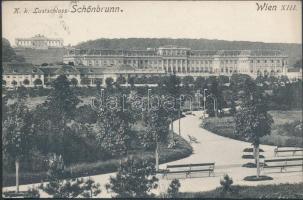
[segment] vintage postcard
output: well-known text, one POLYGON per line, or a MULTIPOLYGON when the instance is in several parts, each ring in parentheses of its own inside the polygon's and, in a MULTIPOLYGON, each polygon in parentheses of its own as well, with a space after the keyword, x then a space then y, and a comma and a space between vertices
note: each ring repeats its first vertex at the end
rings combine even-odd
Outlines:
POLYGON ((302 73, 302 1, 279 1, 2 1, 2 10, 2 198, 9 198, 167 198, 272 198, 303 199, 302 73))

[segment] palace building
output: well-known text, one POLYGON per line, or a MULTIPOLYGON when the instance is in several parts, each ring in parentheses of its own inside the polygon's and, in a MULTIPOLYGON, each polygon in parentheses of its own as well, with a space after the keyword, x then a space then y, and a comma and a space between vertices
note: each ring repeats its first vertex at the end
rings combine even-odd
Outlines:
POLYGON ((79 49, 69 48, 63 58, 63 63, 73 63, 76 65, 82 65, 96 68, 104 66, 112 66, 129 65, 137 69, 144 69, 161 70, 167 73, 174 73, 179 76, 189 76, 198 77, 196 76, 225 75, 230 76, 235 73, 247 74, 253 77, 260 75, 265 76, 278 76, 285 75, 287 71, 288 61, 288 56, 277 50, 192 50, 189 48, 174 46, 165 46, 153 49, 149 48, 145 50, 123 50, 101 49, 79 49))
POLYGON ((16 38, 15 41, 17 48, 24 48, 39 49, 58 48, 62 48, 63 46, 63 39, 59 38, 46 38, 45 36, 38 34, 33 37, 29 38, 16 38))

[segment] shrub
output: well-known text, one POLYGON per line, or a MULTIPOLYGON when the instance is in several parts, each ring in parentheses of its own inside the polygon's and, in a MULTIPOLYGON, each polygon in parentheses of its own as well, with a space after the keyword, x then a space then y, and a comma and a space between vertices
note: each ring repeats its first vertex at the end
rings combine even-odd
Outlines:
POLYGON ((156 171, 155 170, 155 166, 153 162, 149 161, 145 161, 140 159, 136 159, 130 158, 126 162, 122 163, 120 167, 116 176, 110 178, 110 183, 106 185, 106 188, 113 192, 117 194, 117 197, 121 197, 126 198, 134 197, 141 198, 146 197, 150 197, 154 196, 150 191, 158 187, 157 181, 159 180, 155 176, 156 171))
POLYGON ((260 181, 273 180, 273 178, 268 176, 266 176, 262 175, 264 176, 259 176, 259 178, 256 177, 258 176, 248 176, 243 179, 243 180, 248 181, 260 181))
POLYGON ((231 177, 230 178, 227 174, 225 175, 224 175, 223 179, 220 180, 220 182, 222 189, 222 193, 224 194, 228 192, 232 192, 231 186, 233 183, 233 181, 231 177))
POLYGON ((178 193, 179 193, 179 189, 181 185, 178 179, 173 179, 175 180, 172 180, 167 191, 169 197, 173 198, 177 197, 178 193))

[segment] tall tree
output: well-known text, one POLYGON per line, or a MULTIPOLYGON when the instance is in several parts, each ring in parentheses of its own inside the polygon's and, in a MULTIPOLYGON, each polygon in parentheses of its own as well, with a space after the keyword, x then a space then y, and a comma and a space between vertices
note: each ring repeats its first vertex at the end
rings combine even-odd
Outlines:
POLYGON ((70 88, 70 83, 66 76, 65 75, 61 75, 57 77, 57 79, 53 81, 53 89, 49 96, 48 95, 46 102, 43 104, 48 108, 49 114, 54 114, 51 119, 55 119, 59 120, 66 119, 73 119, 75 110, 76 110, 76 107, 80 101, 74 92, 72 88, 70 88))
POLYGON ((249 80, 245 82, 245 92, 243 101, 241 106, 241 110, 235 114, 235 118, 236 124, 236 128, 235 133, 244 137, 248 141, 252 143, 254 150, 255 159, 257 167, 257 179, 260 175, 259 152, 260 138, 271 133, 271 126, 273 122, 271 115, 267 113, 267 106, 263 98, 262 99, 262 94, 258 93, 256 87, 255 83, 249 80))
POLYGON ((114 107, 109 106, 111 100, 104 98, 102 105, 103 105, 98 111, 97 109, 98 114, 98 118, 97 122, 99 130, 98 129, 97 138, 100 148, 112 155, 125 155, 127 152, 131 133, 130 129, 131 117, 129 118, 128 112, 123 112, 120 106, 114 107))
POLYGON ((19 192, 19 172, 20 160, 26 156, 29 152, 32 147, 33 132, 32 117, 28 109, 25 105, 25 99, 19 98, 16 103, 11 105, 8 110, 7 117, 3 124, 4 125, 2 138, 3 142, 3 147, 4 153, 8 155, 15 160, 16 178, 16 192, 19 192))

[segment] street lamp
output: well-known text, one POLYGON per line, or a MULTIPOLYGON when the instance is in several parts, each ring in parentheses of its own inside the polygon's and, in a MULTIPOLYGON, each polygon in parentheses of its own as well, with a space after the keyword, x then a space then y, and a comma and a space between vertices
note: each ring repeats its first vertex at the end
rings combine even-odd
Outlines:
POLYGON ((103 109, 103 102, 104 90, 105 89, 101 88, 101 94, 100 92, 101 98, 101 109, 103 109))
POLYGON ((216 106, 216 100, 217 102, 216 98, 211 95, 207 95, 212 98, 214 102, 214 110, 216 118, 217 116, 217 112, 216 109, 217 111, 216 106))
POLYGON ((198 101, 198 112, 200 108, 200 90, 197 90, 197 96, 196 94, 198 101))
POLYGON ((180 100, 179 111, 178 116, 179 114, 179 134, 181 137, 181 126, 180 122, 181 118, 181 111, 182 101, 183 95, 180 95, 180 100))
POLYGON ((147 104, 148 107, 147 108, 149 113, 150 103, 150 93, 152 89, 148 89, 148 106, 147 104))
POLYGON ((203 117, 205 118, 206 104, 206 96, 205 91, 206 93, 207 89, 204 89, 203 92, 203 96, 204 106, 203 117))

